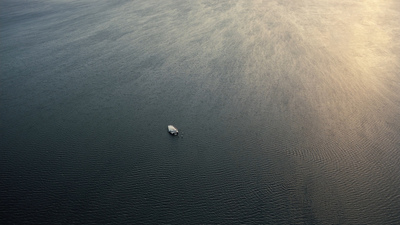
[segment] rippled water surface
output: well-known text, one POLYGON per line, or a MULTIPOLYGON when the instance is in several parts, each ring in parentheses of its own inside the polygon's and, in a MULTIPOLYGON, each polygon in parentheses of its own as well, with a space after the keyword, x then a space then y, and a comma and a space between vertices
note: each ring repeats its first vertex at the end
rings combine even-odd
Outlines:
POLYGON ((226 0, 172 1, 136 0, 100 1, 3 0, 0 4, 0 202, 0 223, 70 224, 129 223, 210 224, 397 224, 400 220, 400 5, 398 0, 303 0, 226 0), (181 136, 175 138, 167 133, 167 124, 173 124, 180 130, 181 136))

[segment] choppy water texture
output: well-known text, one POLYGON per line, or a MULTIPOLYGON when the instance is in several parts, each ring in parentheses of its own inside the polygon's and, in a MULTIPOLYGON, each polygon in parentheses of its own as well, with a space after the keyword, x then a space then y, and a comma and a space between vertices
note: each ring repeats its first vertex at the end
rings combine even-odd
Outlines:
POLYGON ((395 224, 400 222, 400 4, 398 0, 303 0, 204 0, 194 1, 114 0, 83 1, 3 0, 0 4, 0 93, 1 134, 0 139, 0 219, 2 224, 13 223, 57 224, 146 223, 213 224, 217 223, 298 224, 395 224), (167 124, 174 124, 184 136, 174 137, 167 133, 167 124))

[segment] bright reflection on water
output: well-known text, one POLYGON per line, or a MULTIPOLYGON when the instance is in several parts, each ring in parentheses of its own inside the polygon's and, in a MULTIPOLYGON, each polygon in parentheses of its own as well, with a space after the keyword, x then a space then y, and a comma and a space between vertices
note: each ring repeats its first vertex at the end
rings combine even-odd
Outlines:
POLYGON ((400 35, 400 3, 396 0, 210 0, 188 1, 179 0, 93 1, 47 1, 3 0, 0 4, 1 39, 0 46, 0 129, 0 170, 2 174, 0 185, 0 201, 6 205, 7 223, 22 223, 141 223, 216 224, 225 223, 272 224, 393 224, 400 222, 400 35), (171 138, 166 131, 167 124, 173 124, 184 134, 184 138, 171 138))
MULTIPOLYGON (((287 150, 305 170, 318 170, 310 160, 323 167, 319 176, 330 176, 307 187, 313 191, 311 199, 302 199, 309 202, 316 213, 318 221, 331 221, 340 222, 340 218, 333 219, 331 212, 337 212, 341 217, 356 223, 358 217, 367 218, 361 223, 381 223, 380 219, 371 220, 377 214, 393 215, 394 211, 388 212, 386 207, 369 207, 375 204, 383 206, 399 199, 398 185, 399 159, 398 154, 393 155, 399 148, 399 117, 400 113, 399 100, 399 43, 396 39, 399 35, 399 4, 394 2, 370 1, 359 2, 353 1, 318 1, 296 2, 255 1, 241 9, 252 9, 250 13, 238 13, 237 21, 244 21, 238 31, 243 37, 243 51, 246 56, 245 81, 249 89, 254 89, 277 109, 280 119, 288 122, 290 131, 296 135, 295 146, 287 150), (389 191, 394 193, 378 199, 371 197, 389 191), (275 103, 277 95, 280 101, 275 103)), ((308 178, 303 169, 289 179, 297 180, 296 187, 301 187, 308 178)))

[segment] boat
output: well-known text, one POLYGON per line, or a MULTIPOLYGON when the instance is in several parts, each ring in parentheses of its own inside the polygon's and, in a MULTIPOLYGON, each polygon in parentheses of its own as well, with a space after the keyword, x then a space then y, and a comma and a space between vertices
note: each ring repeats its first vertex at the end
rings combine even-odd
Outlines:
POLYGON ((176 128, 172 125, 168 125, 168 132, 171 134, 176 136, 177 134, 178 136, 178 129, 176 128))

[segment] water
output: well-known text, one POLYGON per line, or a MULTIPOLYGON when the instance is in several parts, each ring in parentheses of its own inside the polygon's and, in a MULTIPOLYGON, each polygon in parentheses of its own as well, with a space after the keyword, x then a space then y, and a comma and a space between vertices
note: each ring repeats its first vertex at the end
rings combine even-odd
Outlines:
POLYGON ((216 224, 220 223, 277 224, 395 224, 400 222, 400 41, 400 4, 396 0, 378 1, 310 0, 302 1, 272 0, 170 1, 127 1, 49 1, 5 0, 0 3, 0 63, 1 81, 0 109, 1 223, 67 224, 76 223, 141 223, 216 224), (167 124, 174 124, 184 136, 174 137, 167 133, 167 124))

